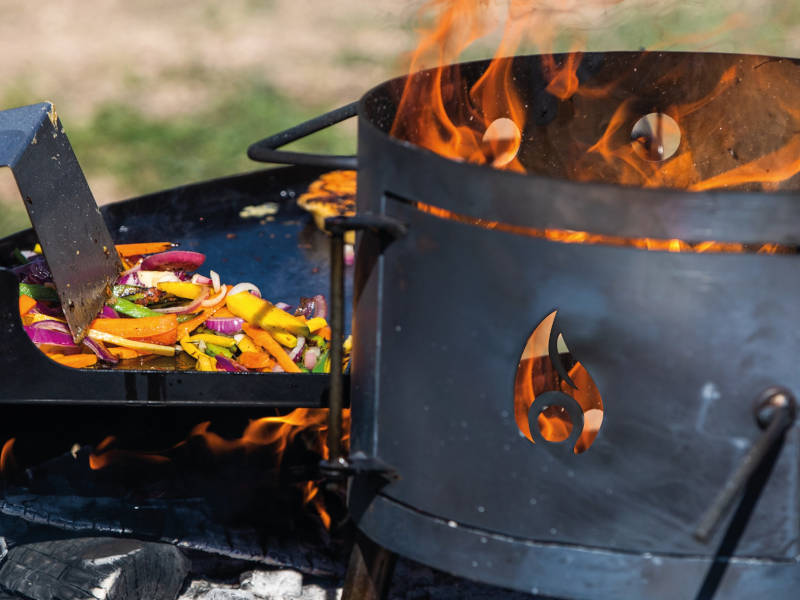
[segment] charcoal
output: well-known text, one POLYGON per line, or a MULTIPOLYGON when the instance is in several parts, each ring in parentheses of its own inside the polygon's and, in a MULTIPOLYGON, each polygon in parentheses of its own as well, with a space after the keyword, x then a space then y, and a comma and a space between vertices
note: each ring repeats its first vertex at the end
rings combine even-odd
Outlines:
POLYGON ((77 538, 19 545, 10 550, 0 570, 0 585, 5 589, 30 600, 175 600, 189 571, 189 562, 176 547, 165 544, 118 538, 77 538))
POLYGON ((0 514, 18 518, 33 524, 44 525, 69 532, 78 532, 83 535, 104 535, 129 536, 176 544, 180 547, 278 567, 290 567, 308 574, 325 576, 343 575, 344 563, 323 546, 290 538, 264 537, 254 529, 225 527, 216 521, 208 506, 201 501, 169 499, 149 499, 134 505, 123 499, 112 498, 69 496, 52 496, 23 493, 8 493, 0 502, 0 514))

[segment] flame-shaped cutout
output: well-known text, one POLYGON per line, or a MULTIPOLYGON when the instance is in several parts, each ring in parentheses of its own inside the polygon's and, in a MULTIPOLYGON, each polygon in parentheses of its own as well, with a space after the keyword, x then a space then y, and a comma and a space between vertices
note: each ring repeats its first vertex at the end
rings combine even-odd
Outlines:
POLYGON ((528 340, 519 363, 515 381, 514 404, 515 419, 522 434, 531 441, 561 442, 577 436, 573 449, 576 454, 583 452, 591 446, 602 424, 603 416, 603 403, 596 385, 586 369, 572 357, 563 336, 557 332, 556 321, 557 311, 553 311, 538 324, 528 340), (532 431, 531 424, 534 420, 538 429, 532 431), (579 433, 574 435, 576 428, 579 433))

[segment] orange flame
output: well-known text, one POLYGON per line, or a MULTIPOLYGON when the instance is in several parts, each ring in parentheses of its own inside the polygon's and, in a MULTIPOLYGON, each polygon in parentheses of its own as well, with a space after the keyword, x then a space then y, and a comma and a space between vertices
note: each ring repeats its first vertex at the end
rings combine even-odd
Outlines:
POLYGON ((572 244, 596 244, 623 247, 630 247, 653 251, 705 253, 749 253, 772 254, 793 254, 798 252, 795 247, 776 243, 748 244, 733 242, 704 241, 692 242, 676 239, 632 238, 590 233, 591 232, 559 229, 540 229, 481 219, 458 213, 420 202, 416 202, 412 205, 419 210, 437 217, 488 229, 496 230, 517 235, 540 238, 554 242, 572 244))
MULTIPOLYGON (((795 71, 765 69, 760 76, 756 56, 728 62, 714 83, 715 70, 702 63, 676 65, 653 77, 653 60, 667 66, 671 59, 643 52, 640 58, 650 66, 638 73, 635 65, 609 82, 607 72, 600 83, 583 84, 577 75, 584 56, 577 47, 558 59, 550 53, 559 33, 554 27, 553 13, 566 10, 553 0, 433 0, 423 7, 423 14, 433 14, 433 25, 420 29, 421 40, 410 62, 410 69, 390 133, 449 158, 508 170, 564 176, 584 181, 600 181, 645 187, 668 187, 698 191, 725 188, 774 190, 786 186, 799 187, 800 181, 786 182, 800 172, 800 118, 795 107, 800 87, 795 71), (557 113, 558 132, 566 139, 551 147, 548 141, 540 151, 536 144, 544 132, 529 118, 530 90, 518 88, 510 58, 526 42, 539 49, 546 93, 558 101, 557 113), (631 139, 632 126, 647 113, 667 114, 680 128, 678 150, 656 159, 641 154, 641 145, 653 140, 631 139), (477 81, 455 62, 477 41, 497 31, 498 14, 504 21, 495 55, 477 81), (778 114, 773 128, 780 133, 762 131, 773 110, 778 114), (515 127, 494 127, 499 120, 509 120, 515 127), (749 114, 761 114, 759 123, 750 123, 749 114), (642 82, 649 86, 647 93, 638 94, 642 82), (646 102, 668 105, 644 107, 646 102), (430 72, 420 73, 419 69, 433 67, 430 72), (689 98, 684 104, 674 99, 689 98)), ((741 15, 735 14, 703 34, 682 39, 696 45, 744 23, 741 15)), ((593 0, 588 9, 603 9, 621 0, 593 0)))
MULTIPOLYGON (((91 469, 102 469, 122 460, 156 463, 164 463, 172 461, 166 454, 171 450, 186 445, 189 438, 200 439, 213 454, 223 455, 238 451, 249 452, 269 445, 276 464, 280 465, 286 448, 301 434, 307 434, 313 450, 328 460, 327 435, 328 409, 314 409, 300 408, 282 416, 264 417, 249 422, 240 438, 229 440, 209 430, 211 422, 203 422, 193 428, 187 440, 182 441, 165 451, 151 452, 139 452, 110 448, 116 440, 112 435, 104 439, 88 457, 91 469)), ((314 507, 326 528, 330 527, 331 520, 316 482, 308 481, 303 486, 303 502, 314 507)), ((350 412, 347 408, 343 413, 343 443, 346 449, 349 442, 350 412)))
MULTIPOLYGON (((547 392, 560 392, 573 399, 584 413, 583 429, 575 444, 574 453, 581 453, 590 447, 596 437, 602 422, 603 406, 601 395, 594 381, 580 362, 574 362, 566 372, 575 387, 561 377, 549 353, 549 345, 556 314, 554 311, 539 323, 530 336, 517 369, 514 388, 514 416, 519 430, 529 440, 535 444, 528 414, 537 397, 547 392)), ((537 425, 542 437, 549 442, 558 442, 566 440, 572 432, 573 424, 566 410, 557 405, 549 405, 537 415, 537 425)))
POLYGON ((0 452, 0 473, 6 478, 10 477, 16 468, 16 461, 13 452, 13 447, 17 438, 12 437, 4 443, 0 452))

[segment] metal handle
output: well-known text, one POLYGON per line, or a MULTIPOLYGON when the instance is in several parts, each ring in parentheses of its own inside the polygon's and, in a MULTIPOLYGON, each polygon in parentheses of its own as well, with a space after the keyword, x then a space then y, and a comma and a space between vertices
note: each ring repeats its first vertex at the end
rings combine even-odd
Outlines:
POLYGON ((300 139, 352 117, 357 114, 357 102, 353 102, 342 107, 319 116, 279 133, 263 139, 250 145, 247 152, 248 157, 254 161, 283 164, 314 166, 325 167, 335 169, 357 169, 357 156, 331 155, 282 151, 277 149, 289 143, 300 139))
POLYGON ((724 486, 702 517, 693 534, 698 541, 707 542, 722 519, 728 512, 733 502, 753 475, 758 471, 776 444, 780 442, 784 434, 795 420, 795 399, 787 390, 779 388, 770 388, 761 395, 756 403, 755 414, 758 423, 765 431, 743 458, 737 469, 726 482, 724 486))

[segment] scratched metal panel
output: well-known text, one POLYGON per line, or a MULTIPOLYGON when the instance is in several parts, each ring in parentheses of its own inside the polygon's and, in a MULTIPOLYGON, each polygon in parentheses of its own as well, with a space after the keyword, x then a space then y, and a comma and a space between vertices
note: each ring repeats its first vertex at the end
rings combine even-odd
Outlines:
MULTIPOLYGON (((399 470, 400 478, 381 493, 423 512, 480 529, 532 540, 596 546, 628 552, 709 554, 719 540, 706 547, 692 539, 691 530, 760 431, 750 410, 755 396, 775 383, 800 391, 800 374, 795 365, 800 343, 790 323, 799 323, 800 256, 676 254, 600 246, 561 244, 460 224, 417 212, 405 204, 389 202, 386 213, 410 223, 409 235, 385 250, 381 315, 380 393, 375 411, 377 457, 399 470), (528 336, 543 318, 556 309, 566 343, 596 381, 606 408, 597 441, 584 453, 575 455, 566 444, 533 444, 520 434, 512 414, 515 372, 528 336)), ((736 554, 788 558, 797 554, 797 436, 792 433, 736 554)))

